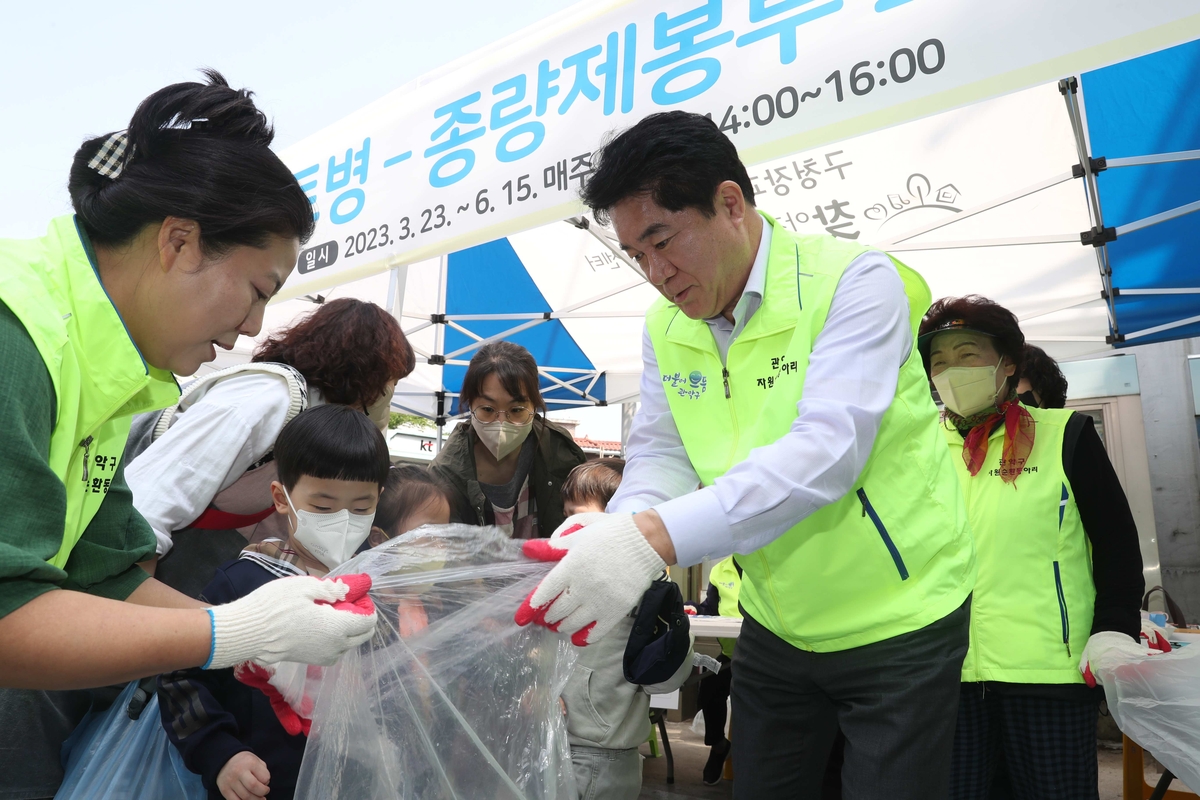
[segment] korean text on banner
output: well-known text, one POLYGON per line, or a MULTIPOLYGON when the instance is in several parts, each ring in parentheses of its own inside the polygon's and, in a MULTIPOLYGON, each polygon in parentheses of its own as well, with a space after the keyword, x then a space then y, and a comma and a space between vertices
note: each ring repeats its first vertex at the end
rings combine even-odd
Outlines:
POLYGON ((1200 15, 1194 0, 1133 4, 1119 0, 1017 0, 989 4, 958 0, 628 0, 600 6, 588 2, 398 90, 296 145, 283 154, 314 207, 318 227, 281 297, 293 297, 579 213, 578 191, 592 170, 591 156, 605 135, 655 112, 679 109, 708 114, 737 145, 745 163, 756 163, 1048 81, 1200 36, 1200 15))

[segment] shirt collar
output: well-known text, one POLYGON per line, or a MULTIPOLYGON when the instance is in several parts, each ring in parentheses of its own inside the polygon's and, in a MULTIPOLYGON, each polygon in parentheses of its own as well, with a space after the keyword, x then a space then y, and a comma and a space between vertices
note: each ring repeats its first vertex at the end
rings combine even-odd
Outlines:
POLYGON ((758 211, 763 223, 759 246, 745 286, 733 313, 734 320, 732 324, 721 315, 705 320, 711 326, 740 332, 761 304, 765 287, 768 260, 773 232, 772 224, 758 211))
POLYGON ((743 300, 747 294, 755 295, 761 300, 765 287, 767 266, 773 231, 772 226, 768 220, 763 218, 762 232, 758 249, 742 296, 743 300))

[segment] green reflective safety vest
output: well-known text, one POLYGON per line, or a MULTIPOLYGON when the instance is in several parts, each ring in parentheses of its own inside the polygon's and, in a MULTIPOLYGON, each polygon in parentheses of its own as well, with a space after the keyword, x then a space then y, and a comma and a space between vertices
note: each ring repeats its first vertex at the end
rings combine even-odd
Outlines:
MULTIPOLYGON (((722 617, 742 618, 738 603, 741 581, 732 555, 716 563, 711 569, 709 580, 711 584, 717 587, 719 599, 718 608, 718 615, 722 617)), ((736 640, 728 637, 718 637, 724 656, 732 657, 736 640)))
POLYGON ((978 576, 972 602, 971 643, 963 668, 963 681, 1064 684, 1084 682, 1077 665, 1091 630, 1095 599, 1090 542, 1084 530, 1072 490, 1062 465, 1062 447, 1070 410, 1027 408, 1036 422, 1034 446, 1024 465, 1002 464, 1004 430, 1002 425, 991 435, 986 459, 978 474, 970 477, 962 457, 963 437, 949 425, 944 433, 959 475, 978 554, 978 576), (1006 470, 1022 471, 1015 483, 1007 484, 1001 479, 1006 470))
POLYGON ((171 373, 148 366, 130 337, 100 280, 84 236, 72 216, 52 220, 46 237, 30 240, 0 240, 0 299, 22 323, 47 367, 55 395, 55 417, 49 452, 49 466, 65 484, 66 512, 62 541, 56 553, 46 553, 48 563, 63 569, 71 552, 102 503, 126 443, 132 415, 172 405, 179 399, 179 387, 171 373))
MULTIPOLYGON (((886 412, 862 474, 845 496, 815 512, 753 554, 737 555, 743 570, 741 606, 755 620, 799 649, 824 652, 845 650, 911 632, 945 617, 964 603, 974 584, 974 552, 964 505, 920 358, 915 351, 915 330, 930 302, 929 288, 917 273, 894 259, 908 297, 914 349, 900 369, 895 398, 886 412)), ((692 320, 662 298, 648 311, 647 324, 671 411, 690 461, 704 485, 709 485, 758 447, 770 445, 788 433, 796 420, 811 350, 825 322, 841 273, 868 248, 825 236, 796 236, 768 218, 773 230, 762 304, 733 344, 723 366, 711 331, 703 320, 692 320)), ((847 380, 875 380, 878 376, 857 374, 854 362, 844 365, 847 380)))

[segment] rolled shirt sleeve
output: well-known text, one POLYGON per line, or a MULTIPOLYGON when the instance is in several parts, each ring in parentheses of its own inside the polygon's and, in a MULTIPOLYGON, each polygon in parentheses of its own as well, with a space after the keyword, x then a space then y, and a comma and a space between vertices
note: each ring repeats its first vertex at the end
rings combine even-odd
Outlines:
POLYGON ((666 393, 660 380, 656 356, 648 331, 644 329, 642 346, 644 367, 640 383, 640 408, 633 421, 626 446, 627 462, 619 488, 608 504, 607 511, 615 513, 638 513, 663 502, 692 492, 700 486, 700 480, 689 459, 669 408, 666 393))
MULTIPOLYGON (((661 438, 642 442, 643 447, 666 443, 664 455, 643 455, 641 450, 631 450, 629 473, 639 480, 629 491, 631 511, 634 498, 651 498, 656 492, 643 487, 660 474, 658 494, 675 496, 654 506, 674 543, 678 564, 689 565, 738 553, 750 553, 768 544, 819 509, 844 497, 853 487, 868 459, 884 415, 894 399, 900 367, 913 351, 908 302, 897 268, 884 253, 873 252, 857 257, 845 271, 836 290, 825 325, 815 341, 795 419, 789 432, 773 443, 756 449, 709 486, 693 492, 681 491, 683 469, 678 465, 683 442, 676 449, 665 435, 666 424, 650 415, 645 424, 653 423, 661 438), (640 458, 646 463, 643 471, 635 462, 640 458)), ((657 374, 657 364, 647 361, 642 387, 657 374)), ((680 437, 672 422, 675 441, 680 437)))

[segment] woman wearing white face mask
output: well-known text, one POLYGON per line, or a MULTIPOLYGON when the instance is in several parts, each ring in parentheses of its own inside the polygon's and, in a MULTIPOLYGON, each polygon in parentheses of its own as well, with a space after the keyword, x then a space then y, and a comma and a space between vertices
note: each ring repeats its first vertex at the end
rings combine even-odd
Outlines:
POLYGON ((197 597, 218 565, 235 556, 246 544, 284 536, 284 518, 274 513, 270 487, 277 474, 271 450, 284 425, 304 409, 329 404, 345 405, 367 414, 381 431, 386 431, 394 385, 414 369, 414 354, 395 318, 377 305, 352 298, 340 298, 325 303, 286 329, 276 332, 255 350, 252 363, 210 374, 185 387, 184 396, 175 408, 136 420, 126 456, 127 474, 135 505, 155 530, 158 579, 189 596, 197 597))
POLYGON ((470 413, 470 424, 457 425, 431 467, 452 488, 451 520, 460 523, 502 526, 516 538, 548 537, 565 518, 560 488, 573 468, 587 459, 568 432, 545 419, 546 405, 540 393, 536 361, 523 346, 500 340, 480 348, 470 362, 460 394, 460 409, 470 413))
POLYGON ((1112 650, 1146 651, 1138 643, 1143 582, 1137 533, 1125 496, 1090 418, 1064 409, 1026 408, 1015 396, 1024 338, 1014 314, 989 300, 975 296, 937 300, 921 323, 918 347, 927 371, 945 406, 945 433, 957 467, 977 548, 978 576, 972 599, 971 644, 964 665, 949 797, 953 800, 988 799, 994 783, 1006 781, 1014 798, 1097 798, 1096 733, 1097 703, 1103 696, 1090 678, 1089 664, 1112 650))

